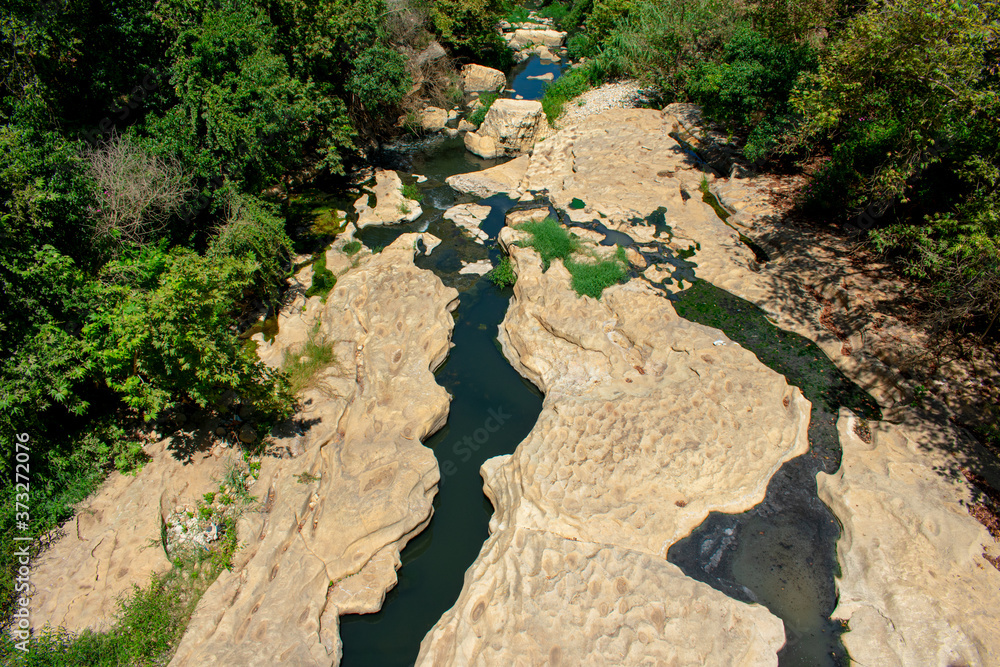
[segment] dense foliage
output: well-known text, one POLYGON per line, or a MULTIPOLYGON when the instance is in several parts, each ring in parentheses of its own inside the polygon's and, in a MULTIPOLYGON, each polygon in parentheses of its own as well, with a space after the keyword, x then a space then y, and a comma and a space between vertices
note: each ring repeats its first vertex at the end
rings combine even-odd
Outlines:
MULTIPOLYGON (((30 2, 14 0, 5 4, 0 55, 0 287, 0 471, 3 477, 0 523, 0 602, 5 609, 11 598, 12 534, 40 535, 71 515, 70 505, 88 495, 110 470, 132 471, 143 462, 138 432, 154 420, 169 429, 171 416, 194 406, 213 410, 244 409, 265 423, 290 415, 292 396, 287 375, 264 366, 240 335, 260 311, 274 308, 291 266, 291 242, 286 227, 287 205, 264 196, 300 174, 333 179, 360 157, 356 147, 396 127, 399 116, 425 92, 427 75, 415 58, 436 40, 455 49, 453 55, 502 62, 511 55, 495 29, 501 9, 489 1, 310 0, 217 0, 151 0, 30 2), (12 486, 15 434, 30 435, 31 523, 17 527, 12 486)), ((332 272, 319 270, 319 292, 326 293, 336 280, 332 272)))

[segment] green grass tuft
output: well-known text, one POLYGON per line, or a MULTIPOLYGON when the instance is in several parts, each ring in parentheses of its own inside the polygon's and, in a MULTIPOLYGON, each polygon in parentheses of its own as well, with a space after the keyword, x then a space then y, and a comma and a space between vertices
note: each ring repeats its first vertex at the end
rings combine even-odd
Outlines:
POLYGON ((351 256, 359 252, 362 246, 361 242, 354 240, 344 245, 343 250, 347 255, 351 256))
POLYGON ((283 362, 283 370, 288 377, 292 391, 296 394, 312 385, 314 378, 318 372, 335 363, 336 359, 332 343, 319 340, 318 326, 310 335, 304 347, 296 352, 286 355, 283 362))
POLYGON ((516 276, 509 258, 510 257, 504 256, 496 267, 489 272, 489 277, 493 283, 502 289, 509 286, 513 286, 516 281, 516 276))
POLYGON ((627 262, 624 248, 618 246, 614 259, 601 260, 594 264, 578 262, 571 260, 566 261, 566 267, 572 275, 572 287, 579 294, 599 299, 605 288, 623 282, 627 275, 626 270, 627 262))
POLYGON ((483 122, 489 109, 492 105, 499 97, 499 93, 482 93, 479 98, 482 105, 473 112, 468 118, 468 122, 474 125, 478 128, 483 122))
POLYGON ((558 258, 565 260, 575 251, 579 248, 579 240, 557 221, 550 216, 539 222, 525 222, 515 228, 528 232, 531 236, 531 240, 526 244, 539 252, 545 269, 547 270, 552 260, 558 258))
POLYGON ((336 276, 326 267, 326 251, 319 253, 313 265, 313 271, 312 284, 305 294, 308 299, 314 296, 321 296, 324 301, 329 292, 336 285, 336 276))
POLYGON ((419 190, 415 184, 404 184, 402 187, 402 194, 406 199, 415 200, 419 202, 423 202, 424 195, 419 190))

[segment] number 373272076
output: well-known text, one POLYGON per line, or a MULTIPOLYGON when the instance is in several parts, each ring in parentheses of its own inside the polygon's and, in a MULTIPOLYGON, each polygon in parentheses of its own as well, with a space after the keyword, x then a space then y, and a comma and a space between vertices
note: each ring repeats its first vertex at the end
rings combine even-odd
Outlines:
POLYGON ((26 433, 21 433, 16 436, 17 441, 15 451, 16 464, 15 468, 16 508, 17 515, 16 520, 28 520, 29 482, 29 467, 30 447, 28 443, 31 437, 26 433))

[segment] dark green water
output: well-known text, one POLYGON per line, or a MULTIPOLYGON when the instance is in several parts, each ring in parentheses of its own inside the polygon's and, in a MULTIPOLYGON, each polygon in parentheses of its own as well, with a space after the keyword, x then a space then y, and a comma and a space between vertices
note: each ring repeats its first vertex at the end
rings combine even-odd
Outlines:
POLYGON ((465 150, 461 139, 446 139, 382 152, 380 165, 427 176, 425 183, 416 184, 422 195, 423 216, 409 224, 365 229, 358 237, 370 248, 388 245, 403 232, 428 231, 443 241, 431 254, 418 257, 416 265, 433 271, 447 284, 461 291, 450 357, 435 376, 453 397, 447 425, 424 443, 434 450, 442 473, 431 522, 402 552, 397 586, 388 593, 381 612, 369 615, 351 615, 340 618, 344 667, 404 667, 414 664, 422 638, 459 597, 467 568, 473 563, 488 535, 488 523, 494 509, 483 493, 479 467, 486 458, 511 453, 531 430, 541 410, 542 396, 531 384, 521 378, 502 355, 496 337, 513 289, 500 290, 486 277, 458 274, 464 263, 489 258, 495 267, 501 255, 494 242, 514 201, 501 194, 478 202, 493 208, 481 227, 490 236, 486 246, 474 243, 451 222, 442 218, 443 211, 452 205, 476 199, 454 193, 443 181, 449 175, 482 169, 500 162, 480 160, 465 150))

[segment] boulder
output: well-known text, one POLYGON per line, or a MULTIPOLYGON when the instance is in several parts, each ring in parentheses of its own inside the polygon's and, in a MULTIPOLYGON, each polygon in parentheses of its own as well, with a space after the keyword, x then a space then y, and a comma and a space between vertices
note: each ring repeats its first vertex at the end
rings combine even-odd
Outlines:
POLYGON ((484 121, 476 133, 466 134, 466 146, 472 152, 482 157, 486 158, 520 154, 530 149, 538 136, 540 123, 543 117, 542 103, 532 100, 497 99, 487 113, 484 121))
POLYGON ((519 50, 531 45, 540 45, 550 47, 559 47, 563 45, 567 33, 553 30, 525 29, 516 29, 510 38, 509 43, 512 49, 519 50))
POLYGON ((856 434, 857 417, 843 407, 837 424, 843 451, 842 466, 832 475, 820 473, 817 478, 819 497, 833 510, 843 528, 836 550, 841 571, 838 580, 838 604, 832 616, 849 622, 849 630, 841 637, 854 662, 889 667, 966 665, 973 667, 1000 665, 1000 572, 985 556, 996 559, 1000 551, 987 529, 969 514, 974 505, 957 457, 941 448, 942 442, 958 451, 977 453, 970 461, 990 461, 993 456, 949 425, 936 425, 909 409, 894 417, 902 423, 870 422, 868 443, 856 434))
POLYGON ((506 85, 506 78, 503 72, 495 69, 476 64, 469 64, 464 67, 461 72, 463 88, 466 92, 491 92, 496 91, 502 88, 506 85))
POLYGON ((371 201, 370 196, 366 194, 361 196, 354 205, 358 215, 357 228, 362 229, 367 226, 391 224, 416 220, 423 213, 418 201, 407 199, 402 193, 403 184, 396 171, 379 169, 375 174, 376 183, 373 189, 376 200, 375 206, 370 205, 371 201))
POLYGON ((493 138, 489 136, 481 135, 476 132, 467 132, 464 136, 464 143, 467 150, 485 159, 494 159, 503 155, 502 151, 493 138))
MULTIPOLYGON (((530 160, 529 156, 521 156, 505 163, 481 171, 455 175, 447 178, 446 183, 457 191, 475 195, 480 198, 484 198, 500 193, 514 193, 518 188, 528 166, 530 160)), ((468 133, 467 137, 474 133, 468 133)))
POLYGON ((458 130, 461 132, 467 132, 471 131, 474 132, 478 127, 465 119, 460 119, 458 126, 458 130))
POLYGON ((421 111, 420 119, 421 126, 424 131, 433 132, 440 131, 446 126, 448 119, 448 112, 443 109, 435 107, 427 107, 421 111))

